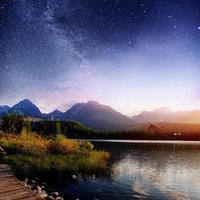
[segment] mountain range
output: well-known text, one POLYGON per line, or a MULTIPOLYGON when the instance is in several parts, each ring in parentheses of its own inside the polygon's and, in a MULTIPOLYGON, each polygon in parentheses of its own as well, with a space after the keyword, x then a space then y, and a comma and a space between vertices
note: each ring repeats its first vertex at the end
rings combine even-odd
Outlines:
POLYGON ((162 107, 153 111, 144 111, 142 112, 138 115, 133 116, 132 119, 137 123, 156 123, 162 122, 181 123, 186 123, 199 124, 200 122, 200 110, 184 111, 177 111, 175 112, 166 107, 162 107))
POLYGON ((0 106, 0 116, 7 112, 9 112, 7 111, 11 108, 8 106, 0 106))
POLYGON ((2 116, 6 113, 10 113, 15 112, 21 115, 34 118, 39 118, 55 120, 60 120, 77 121, 91 128, 98 130, 110 130, 108 131, 117 130, 127 130, 134 129, 134 127, 137 127, 137 124, 150 123, 159 123, 163 122, 178 123, 193 123, 200 124, 200 110, 186 111, 179 111, 175 112, 165 107, 160 108, 153 111, 144 111, 137 115, 130 117, 124 115, 110 107, 99 103, 96 101, 90 101, 86 103, 78 103, 74 105, 69 109, 65 112, 63 112, 56 110, 50 113, 46 114, 42 113, 37 106, 27 99, 25 99, 11 107, 7 106, 0 106, 0 116, 2 116))
POLYGON ((55 120, 60 120, 77 121, 91 128, 98 130, 120 130, 129 129, 133 127, 134 123, 132 119, 116 111, 110 107, 99 103, 96 101, 90 101, 86 103, 78 103, 73 106, 68 110, 66 112, 62 112, 58 110, 56 110, 52 112, 47 114, 41 113, 41 112, 37 106, 33 104, 30 100, 26 99, 24 99, 12 107, 4 106, 0 106, 0 116, 2 116, 6 113, 10 113, 15 112, 26 117, 39 118, 55 120))

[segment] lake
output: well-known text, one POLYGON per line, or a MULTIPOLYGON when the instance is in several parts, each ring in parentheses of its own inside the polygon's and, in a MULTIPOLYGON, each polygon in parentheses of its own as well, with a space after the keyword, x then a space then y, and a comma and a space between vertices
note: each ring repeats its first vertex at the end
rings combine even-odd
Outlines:
POLYGON ((85 180, 80 180, 72 184, 66 184, 66 186, 59 189, 61 193, 66 196, 70 195, 70 199, 91 200, 97 199, 108 200, 120 200, 143 199, 162 200, 169 199, 183 200, 188 199, 200 199, 200 142, 189 142, 157 141, 107 141, 102 140, 98 141, 93 141, 95 148, 105 150, 111 153, 111 161, 110 166, 112 170, 111 176, 104 178, 98 178, 92 177, 85 180))

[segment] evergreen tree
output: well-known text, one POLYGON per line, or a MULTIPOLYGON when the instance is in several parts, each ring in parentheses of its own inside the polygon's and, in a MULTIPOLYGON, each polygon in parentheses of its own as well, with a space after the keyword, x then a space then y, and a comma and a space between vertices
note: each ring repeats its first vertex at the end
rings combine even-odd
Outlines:
POLYGON ((31 132, 31 127, 30 120, 26 120, 25 122, 24 120, 24 128, 25 128, 27 132, 31 132))
POLYGON ((3 132, 13 134, 17 134, 21 133, 22 129, 24 125, 24 118, 22 116, 18 116, 16 113, 10 113, 12 114, 7 114, 2 117, 1 128, 3 132))
POLYGON ((57 135, 61 134, 61 127, 60 122, 56 122, 55 125, 55 135, 57 135))

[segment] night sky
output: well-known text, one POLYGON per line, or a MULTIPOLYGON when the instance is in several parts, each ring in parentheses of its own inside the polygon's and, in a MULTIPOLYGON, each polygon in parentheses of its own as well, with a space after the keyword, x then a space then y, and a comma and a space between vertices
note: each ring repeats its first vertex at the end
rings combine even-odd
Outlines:
POLYGON ((56 108, 65 110, 75 103, 91 100, 96 100, 101 103, 109 105, 125 114, 131 115, 143 110, 151 110, 163 106, 176 110, 183 110, 200 108, 200 2, 192 0, 0 0, 0 104, 12 105, 21 99, 28 98, 38 105, 43 112, 49 112, 56 108))

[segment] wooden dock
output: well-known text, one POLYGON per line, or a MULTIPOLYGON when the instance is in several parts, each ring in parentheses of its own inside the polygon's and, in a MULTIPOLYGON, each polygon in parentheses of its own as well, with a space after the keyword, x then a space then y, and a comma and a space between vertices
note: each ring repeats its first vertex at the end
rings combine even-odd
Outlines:
POLYGON ((0 164, 0 200, 38 200, 37 196, 28 188, 20 181, 13 175, 9 166, 4 164, 0 164))

